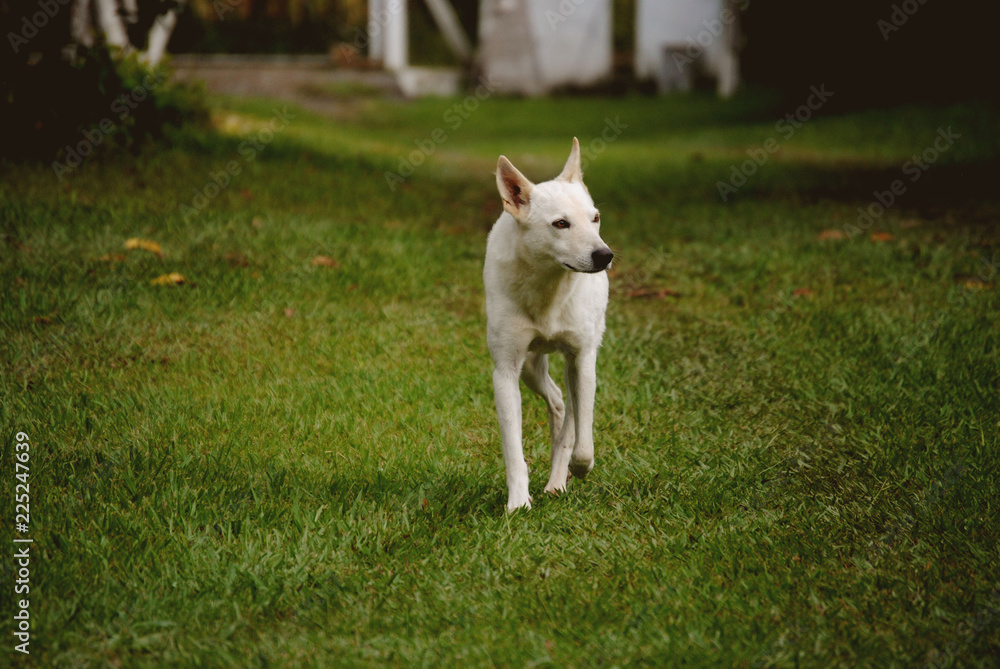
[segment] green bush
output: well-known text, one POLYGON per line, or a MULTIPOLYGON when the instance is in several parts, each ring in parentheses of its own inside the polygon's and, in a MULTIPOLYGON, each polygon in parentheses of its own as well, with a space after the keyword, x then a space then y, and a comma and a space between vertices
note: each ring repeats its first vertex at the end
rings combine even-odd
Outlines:
POLYGON ((162 138, 169 127, 178 127, 189 121, 201 121, 207 118, 207 109, 201 89, 171 81, 169 68, 162 66, 151 68, 141 63, 135 54, 119 58, 103 45, 83 52, 71 62, 53 50, 2 58, 16 62, 5 63, 0 78, 0 113, 7 120, 0 128, 0 157, 16 161, 35 160, 44 162, 65 160, 75 153, 83 157, 113 149, 133 149, 149 138, 162 138))

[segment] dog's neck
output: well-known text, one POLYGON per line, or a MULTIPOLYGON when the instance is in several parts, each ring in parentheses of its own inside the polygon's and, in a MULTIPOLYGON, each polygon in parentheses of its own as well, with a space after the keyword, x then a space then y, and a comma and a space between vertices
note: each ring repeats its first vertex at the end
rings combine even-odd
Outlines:
POLYGON ((539 264, 519 255, 513 261, 513 271, 509 274, 508 285, 509 295, 528 317, 535 321, 543 321, 551 311, 559 308, 569 295, 573 285, 580 275, 567 269, 549 263, 539 264))

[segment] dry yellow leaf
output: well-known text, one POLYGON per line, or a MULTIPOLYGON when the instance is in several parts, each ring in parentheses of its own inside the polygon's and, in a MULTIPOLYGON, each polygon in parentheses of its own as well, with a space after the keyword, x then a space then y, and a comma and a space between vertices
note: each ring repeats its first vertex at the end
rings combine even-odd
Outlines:
POLYGON ((148 240, 137 238, 131 238, 125 241, 125 248, 129 250, 142 249, 153 253, 162 258, 162 251, 161 247, 158 243, 148 240))
POLYGON ((320 255, 313 258, 310 265, 317 266, 329 267, 334 268, 339 267, 339 263, 335 260, 327 256, 320 255))
POLYGON ((186 283, 184 276, 175 272, 162 275, 150 281, 152 285, 178 285, 186 283))

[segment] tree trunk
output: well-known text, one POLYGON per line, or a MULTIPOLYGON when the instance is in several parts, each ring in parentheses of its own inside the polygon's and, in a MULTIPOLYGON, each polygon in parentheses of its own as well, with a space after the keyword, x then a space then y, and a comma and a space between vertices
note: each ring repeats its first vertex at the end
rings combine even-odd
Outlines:
MULTIPOLYGON (((135 50, 128 37, 126 23, 132 24, 139 22, 140 0, 74 0, 72 7, 71 22, 71 37, 73 42, 88 48, 95 44, 95 27, 91 12, 96 13, 96 26, 107 45, 121 49, 124 54, 135 50)), ((176 6, 157 16, 149 30, 146 51, 139 56, 146 65, 157 66, 165 54, 169 39, 176 25, 178 12, 182 7, 185 0, 179 0, 176 6)), ((147 2, 146 6, 160 3, 147 2)))
POLYGON ((167 44, 177 21, 177 10, 171 9, 166 14, 158 16, 149 32, 147 50, 142 56, 142 60, 149 65, 154 67, 158 65, 165 53, 167 44))
POLYGON ((121 48, 125 53, 132 49, 128 38, 124 23, 119 13, 119 7, 116 0, 96 0, 98 24, 106 42, 109 46, 121 48))
POLYGON ((70 28, 71 36, 73 42, 88 48, 92 47, 94 43, 94 35, 93 22, 91 18, 91 0, 78 0, 72 4, 71 13, 71 24, 70 28))

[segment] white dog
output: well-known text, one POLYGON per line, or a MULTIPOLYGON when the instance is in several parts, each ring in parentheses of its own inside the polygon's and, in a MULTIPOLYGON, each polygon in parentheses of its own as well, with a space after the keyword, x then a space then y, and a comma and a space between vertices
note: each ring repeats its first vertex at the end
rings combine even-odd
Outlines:
POLYGON ((493 387, 501 432, 508 490, 508 511, 531 506, 527 468, 522 449, 522 417, 519 378, 547 403, 552 440, 551 473, 545 492, 565 492, 570 472, 581 479, 593 468, 594 450, 592 430, 596 379, 596 356, 604 332, 609 283, 606 271, 614 255, 600 237, 600 215, 582 179, 579 142, 574 138, 571 153, 560 176, 551 181, 533 185, 503 156, 499 156, 496 176, 504 211, 493 227, 487 242, 484 276, 489 348, 494 362, 493 387), (567 399, 565 405, 559 388, 549 375, 547 354, 557 350, 564 352, 567 399))

